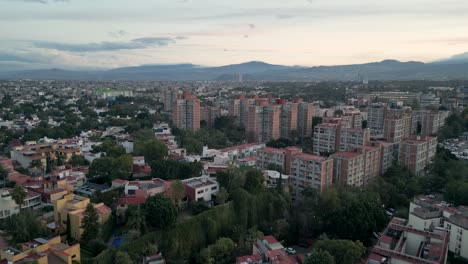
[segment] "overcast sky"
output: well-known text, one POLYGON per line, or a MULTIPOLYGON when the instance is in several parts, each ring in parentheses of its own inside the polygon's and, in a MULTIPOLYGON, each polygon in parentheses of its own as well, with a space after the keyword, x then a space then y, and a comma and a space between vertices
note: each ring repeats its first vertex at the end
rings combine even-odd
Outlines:
POLYGON ((190 63, 205 65, 223 65, 255 60, 288 65, 329 65, 361 63, 386 59, 413 60, 428 62, 468 51, 468 0, 255 0, 40 0, 0 0, 0 69, 61 67, 66 68, 109 68, 145 64, 190 63))

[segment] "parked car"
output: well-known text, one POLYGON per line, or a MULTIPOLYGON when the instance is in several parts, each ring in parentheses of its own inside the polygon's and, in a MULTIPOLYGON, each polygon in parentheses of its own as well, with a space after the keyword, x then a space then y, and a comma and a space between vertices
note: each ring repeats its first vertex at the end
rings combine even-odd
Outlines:
POLYGON ((296 254, 296 250, 292 248, 289 247, 285 249, 286 253, 290 254, 291 255, 296 254))

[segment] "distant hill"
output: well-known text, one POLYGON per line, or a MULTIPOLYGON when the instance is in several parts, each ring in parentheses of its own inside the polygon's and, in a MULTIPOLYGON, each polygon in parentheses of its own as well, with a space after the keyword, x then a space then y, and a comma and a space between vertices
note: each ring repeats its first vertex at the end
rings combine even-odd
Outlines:
POLYGON ((395 60, 386 60, 379 62, 349 65, 308 67, 275 65, 256 61, 217 67, 206 67, 190 64, 158 65, 148 65, 133 67, 118 68, 104 71, 74 71, 57 69, 35 70, 4 72, 0 72, 0 79, 26 79, 49 80, 176 80, 180 81, 189 80, 238 80, 241 73, 244 80, 286 81, 294 80, 299 81, 356 80, 363 77, 372 80, 423 80, 468 79, 468 52, 450 58, 431 63, 413 62, 402 62, 395 60))

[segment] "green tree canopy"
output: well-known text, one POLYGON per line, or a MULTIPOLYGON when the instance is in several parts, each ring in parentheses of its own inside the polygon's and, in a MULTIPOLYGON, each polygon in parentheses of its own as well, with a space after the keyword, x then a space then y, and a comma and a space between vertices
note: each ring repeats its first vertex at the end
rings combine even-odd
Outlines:
POLYGON ((11 192, 12 199, 20 206, 20 210, 21 209, 27 196, 27 191, 22 187, 18 185, 17 184, 14 188, 12 194, 11 192))
POLYGON ((160 161, 166 158, 168 154, 168 150, 167 146, 160 141, 156 139, 152 138, 153 139, 147 139, 143 141, 137 141, 135 147, 135 152, 137 155, 141 155, 145 157, 145 161, 149 164, 151 164, 157 161, 160 161))
POLYGON ((83 241, 87 242, 98 237, 100 229, 99 226, 99 216, 97 211, 94 207, 92 203, 89 203, 86 208, 84 212, 84 216, 82 221, 82 225, 83 231, 81 238, 83 241))
POLYGON ((304 262, 304 264, 335 264, 335 260, 333 256, 327 251, 322 250, 318 249, 319 250, 313 250, 306 258, 304 262))
POLYGON ((177 217, 177 209, 170 199, 161 195, 156 195, 151 197, 146 201, 145 206, 146 218, 149 225, 156 228, 163 229, 171 227, 176 221, 177 217))
POLYGON ((335 258, 336 263, 343 264, 355 264, 365 255, 366 249, 362 243, 358 241, 344 240, 332 240, 327 239, 323 240, 320 240, 315 243, 314 248, 316 250, 325 251, 335 258))
POLYGON ((41 224, 40 217, 34 211, 26 210, 11 216, 5 219, 1 224, 1 228, 6 233, 8 241, 10 245, 15 246, 16 244, 25 242, 43 235, 45 234, 45 230, 41 224))
POLYGON ((251 193, 257 193, 261 191, 264 187, 264 179, 263 175, 261 171, 257 169, 252 169, 248 171, 247 172, 245 176, 244 189, 251 193))

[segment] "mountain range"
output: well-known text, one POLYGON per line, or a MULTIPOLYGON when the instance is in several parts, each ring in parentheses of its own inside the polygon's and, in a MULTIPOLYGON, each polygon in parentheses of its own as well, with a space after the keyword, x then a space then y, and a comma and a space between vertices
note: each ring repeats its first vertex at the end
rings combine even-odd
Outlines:
POLYGON ((27 70, 4 72, 0 72, 0 79, 64 80, 170 80, 179 81, 202 80, 236 81, 242 75, 242 80, 287 81, 349 81, 362 79, 377 80, 433 80, 468 79, 468 52, 463 54, 453 56, 449 58, 430 63, 416 62, 417 61, 402 62, 395 60, 386 60, 379 62, 360 64, 332 66, 320 66, 312 67, 275 65, 257 61, 216 67, 207 67, 190 64, 160 65, 149 65, 102 70, 76 71, 59 69, 27 70))

